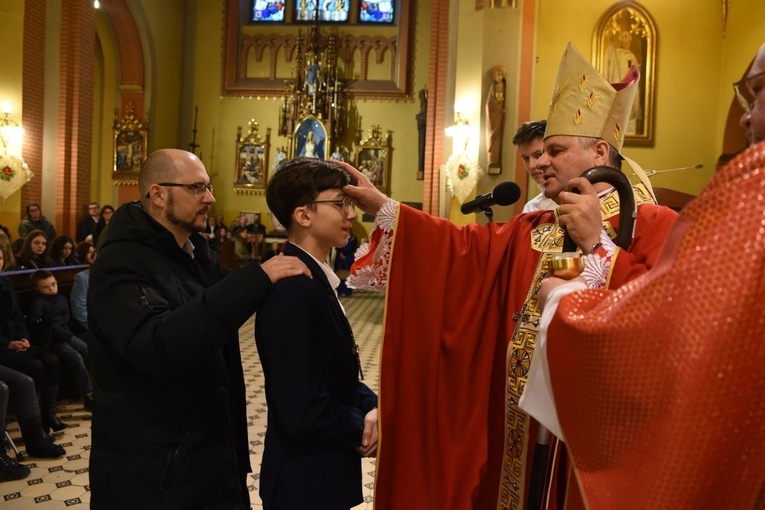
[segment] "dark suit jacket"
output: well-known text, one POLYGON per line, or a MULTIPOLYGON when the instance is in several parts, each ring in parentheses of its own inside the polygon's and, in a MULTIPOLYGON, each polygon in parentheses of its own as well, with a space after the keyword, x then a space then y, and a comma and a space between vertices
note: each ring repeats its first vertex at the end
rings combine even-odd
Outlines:
POLYGON ((353 350, 354 343, 351 328, 324 273, 313 259, 294 245, 287 243, 284 254, 298 256, 312 272, 313 279, 301 276, 280 280, 256 317, 256 341, 265 376, 268 411, 268 425, 260 476, 260 493, 265 509, 276 508, 283 510, 311 508, 333 510, 350 508, 362 502, 361 456, 353 449, 361 444, 365 415, 377 405, 377 396, 359 380, 359 368, 353 350))

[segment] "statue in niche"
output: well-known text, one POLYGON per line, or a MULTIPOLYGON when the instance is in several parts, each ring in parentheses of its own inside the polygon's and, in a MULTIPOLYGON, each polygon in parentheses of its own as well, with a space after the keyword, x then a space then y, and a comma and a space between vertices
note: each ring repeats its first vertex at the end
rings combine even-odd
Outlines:
POLYGON ((506 68, 501 65, 497 65, 491 68, 490 73, 493 82, 490 87, 485 106, 486 114, 486 125, 485 129, 488 166, 488 173, 500 173, 505 114, 506 76, 506 68))
POLYGON ((313 96, 315 93, 317 84, 319 79, 319 75, 320 69, 318 65, 309 59, 306 69, 306 80, 307 94, 313 96))
POLYGON ((420 110, 416 117, 418 133, 418 165, 417 180, 424 180, 425 156, 426 135, 427 119, 427 109, 428 93, 426 88, 419 90, 420 110))

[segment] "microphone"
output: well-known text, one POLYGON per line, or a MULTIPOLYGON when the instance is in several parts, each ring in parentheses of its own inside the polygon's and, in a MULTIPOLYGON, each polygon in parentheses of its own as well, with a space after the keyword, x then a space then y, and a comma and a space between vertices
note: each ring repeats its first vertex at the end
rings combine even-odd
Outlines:
POLYGON ((481 210, 485 210, 494 205, 507 206, 517 202, 521 195, 521 191, 518 185, 511 181, 507 181, 496 186, 492 192, 477 196, 473 199, 463 204, 460 209, 463 214, 469 214, 481 210))

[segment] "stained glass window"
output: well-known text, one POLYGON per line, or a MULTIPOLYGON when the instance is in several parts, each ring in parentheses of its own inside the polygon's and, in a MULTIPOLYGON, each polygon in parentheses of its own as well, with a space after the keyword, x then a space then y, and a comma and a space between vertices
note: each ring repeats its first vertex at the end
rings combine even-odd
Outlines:
POLYGON ((394 2, 389 0, 363 0, 360 2, 359 21, 365 23, 393 23, 394 19, 394 2))
MULTIPOLYGON (((321 21, 326 22, 344 22, 348 20, 349 8, 350 0, 318 0, 318 11, 321 21)), ((317 11, 317 5, 315 0, 296 0, 295 15, 295 20, 300 21, 310 21, 315 19, 317 11)))
POLYGON ((284 21, 284 1, 279 1, 254 0, 251 20, 254 22, 280 22, 284 21))

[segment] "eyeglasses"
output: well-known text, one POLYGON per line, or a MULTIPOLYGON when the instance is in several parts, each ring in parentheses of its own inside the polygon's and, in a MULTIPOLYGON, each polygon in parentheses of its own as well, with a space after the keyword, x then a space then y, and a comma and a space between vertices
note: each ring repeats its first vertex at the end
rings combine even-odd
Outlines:
POLYGON ((324 203, 328 203, 333 204, 344 212, 347 212, 353 209, 356 205, 355 199, 348 197, 342 199, 326 200, 318 200, 307 202, 307 204, 324 203))
MULTIPOLYGON (((205 191, 209 191, 212 195, 213 191, 213 187, 212 183, 203 183, 193 183, 189 184, 179 183, 156 183, 157 186, 170 187, 181 187, 185 188, 191 192, 195 197, 200 198, 205 194, 205 191)), ((148 192, 145 198, 150 198, 150 194, 148 192)))
POLYGON ((733 87, 738 101, 746 113, 751 113, 758 94, 761 90, 753 91, 750 85, 750 82, 755 79, 760 77, 765 76, 765 71, 753 75, 745 78, 733 84, 733 87))

